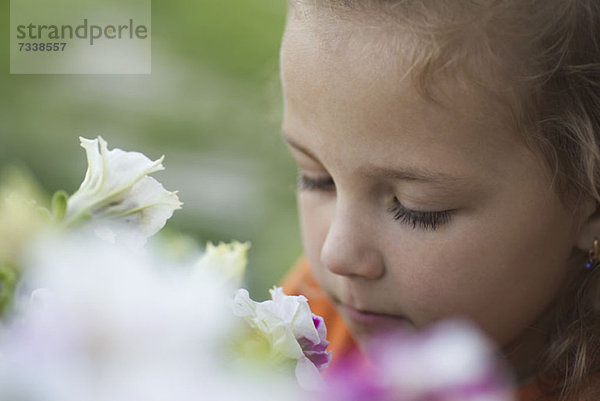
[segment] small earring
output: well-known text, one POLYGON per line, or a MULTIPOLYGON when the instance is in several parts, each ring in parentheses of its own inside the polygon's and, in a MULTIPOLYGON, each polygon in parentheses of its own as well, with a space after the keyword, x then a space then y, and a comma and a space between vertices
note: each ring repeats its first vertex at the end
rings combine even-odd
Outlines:
POLYGON ((593 242, 593 246, 588 252, 588 258, 585 265, 586 269, 590 269, 595 268, 599 263, 600 265, 600 260, 598 259, 600 256, 600 242, 598 238, 599 237, 595 237, 593 242))

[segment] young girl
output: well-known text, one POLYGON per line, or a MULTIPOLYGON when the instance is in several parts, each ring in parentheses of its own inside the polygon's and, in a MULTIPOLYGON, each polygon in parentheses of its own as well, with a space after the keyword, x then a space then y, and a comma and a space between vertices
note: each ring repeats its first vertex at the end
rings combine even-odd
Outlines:
POLYGON ((298 201, 305 254, 284 284, 287 291, 304 293, 328 324, 335 357, 357 343, 360 348, 371 336, 398 327, 422 328, 444 317, 465 316, 475 321, 501 348, 516 374, 522 399, 600 400, 600 314, 599 310, 600 262, 600 192, 600 1, 590 0, 291 0, 281 51, 281 70, 285 104, 283 134, 299 167, 298 201))

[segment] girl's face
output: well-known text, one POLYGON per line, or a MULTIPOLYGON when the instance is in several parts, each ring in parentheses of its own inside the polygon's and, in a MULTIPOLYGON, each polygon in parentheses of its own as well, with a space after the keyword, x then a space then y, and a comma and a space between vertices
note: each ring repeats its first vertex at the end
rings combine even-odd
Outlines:
POLYGON ((493 102, 453 82, 443 87, 452 101, 451 108, 443 108, 423 99, 407 79, 401 79, 404 69, 365 49, 367 42, 344 45, 303 28, 301 21, 289 21, 280 53, 285 105, 283 131, 300 171, 298 202, 306 257, 318 281, 345 319, 359 343, 384 330, 407 326, 421 328, 441 318, 459 315, 469 317, 479 324, 496 342, 504 346, 526 341, 532 335, 527 329, 538 325, 571 274, 579 272, 582 253, 574 248, 578 234, 576 221, 551 188, 551 177, 541 160, 519 140, 493 102))

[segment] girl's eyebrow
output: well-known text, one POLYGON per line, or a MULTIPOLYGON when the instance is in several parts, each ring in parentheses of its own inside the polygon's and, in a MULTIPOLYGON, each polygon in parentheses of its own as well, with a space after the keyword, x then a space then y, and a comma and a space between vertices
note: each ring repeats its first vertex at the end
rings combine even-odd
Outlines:
MULTIPOLYGON (((472 185, 477 181, 474 177, 455 176, 442 172, 436 172, 420 167, 411 167, 400 170, 372 165, 367 165, 359 169, 358 172, 364 175, 375 175, 389 179, 409 181, 417 181, 431 183, 451 185, 463 185, 467 184, 472 185)), ((287 135, 284 135, 285 140, 291 147, 304 154, 315 161, 319 162, 318 158, 309 150, 287 135)))

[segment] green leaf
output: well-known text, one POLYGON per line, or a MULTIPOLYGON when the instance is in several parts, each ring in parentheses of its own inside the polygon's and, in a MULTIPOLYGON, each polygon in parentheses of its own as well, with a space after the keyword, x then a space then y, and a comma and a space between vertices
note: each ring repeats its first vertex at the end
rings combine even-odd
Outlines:
POLYGON ((53 219, 57 222, 62 222, 66 214, 67 207, 68 195, 64 190, 60 190, 55 192, 52 198, 51 203, 51 207, 53 219))

